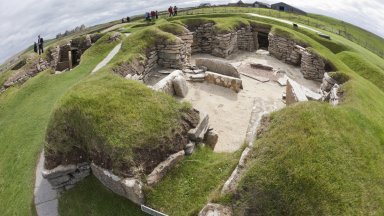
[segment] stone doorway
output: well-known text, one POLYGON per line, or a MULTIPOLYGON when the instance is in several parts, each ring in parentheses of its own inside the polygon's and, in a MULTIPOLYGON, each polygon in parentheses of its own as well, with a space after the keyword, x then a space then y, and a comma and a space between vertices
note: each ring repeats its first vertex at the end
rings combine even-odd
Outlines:
POLYGON ((260 32, 259 31, 258 36, 259 49, 268 50, 269 44, 268 33, 260 32))
POLYGON ((80 52, 77 48, 73 48, 72 47, 71 52, 72 67, 71 69, 77 66, 78 64, 79 66, 80 60, 80 52))

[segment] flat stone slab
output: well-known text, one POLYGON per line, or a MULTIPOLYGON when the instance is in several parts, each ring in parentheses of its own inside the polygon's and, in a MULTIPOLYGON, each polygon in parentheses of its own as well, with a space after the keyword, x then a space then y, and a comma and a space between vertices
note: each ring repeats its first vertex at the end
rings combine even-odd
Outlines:
POLYGON ((200 121, 196 128, 191 129, 188 133, 188 136, 190 140, 197 142, 201 142, 204 138, 204 136, 208 129, 209 118, 208 114, 202 111, 201 110, 199 114, 200 116, 200 121))
POLYGON ((159 182, 171 168, 172 168, 184 158, 185 154, 184 150, 183 150, 171 155, 164 161, 159 164, 147 177, 147 182, 149 185, 153 185, 159 182))
POLYGON ((238 78, 240 78, 240 74, 239 73, 235 67, 229 63, 225 61, 214 59, 202 58, 199 58, 195 59, 196 66, 201 67, 203 66, 207 68, 207 70, 224 75, 233 77, 238 78))
POLYGON ((287 83, 286 90, 286 104, 289 105, 298 102, 308 101, 308 99, 302 87, 296 82, 290 79, 289 78, 287 83))

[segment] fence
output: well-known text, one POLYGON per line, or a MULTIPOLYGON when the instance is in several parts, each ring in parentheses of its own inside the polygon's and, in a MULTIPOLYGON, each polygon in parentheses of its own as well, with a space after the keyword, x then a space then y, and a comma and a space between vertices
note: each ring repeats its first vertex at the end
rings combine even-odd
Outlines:
POLYGON ((369 50, 384 59, 384 51, 379 48, 375 44, 371 43, 365 39, 359 38, 353 35, 348 29, 343 21, 340 21, 340 24, 344 27, 332 25, 325 25, 325 23, 320 21, 315 21, 317 19, 306 16, 299 15, 294 13, 282 12, 270 9, 245 7, 224 7, 220 7, 186 8, 179 10, 179 15, 187 15, 210 14, 221 13, 225 14, 234 13, 256 13, 262 15, 274 17, 288 20, 320 29, 329 32, 339 35, 369 50))

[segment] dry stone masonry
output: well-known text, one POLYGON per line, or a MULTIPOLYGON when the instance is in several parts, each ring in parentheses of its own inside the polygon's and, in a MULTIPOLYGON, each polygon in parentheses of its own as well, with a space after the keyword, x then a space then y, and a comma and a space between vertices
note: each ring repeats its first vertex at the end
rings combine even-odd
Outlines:
POLYGON ((60 165, 57 167, 53 169, 49 170, 44 169, 42 172, 42 176, 52 185, 53 189, 57 189, 57 190, 61 191, 69 189, 75 185, 78 182, 82 180, 89 175, 90 175, 90 164, 85 162, 86 163, 82 163, 75 165, 65 165, 67 166, 60 165))
POLYGON ((307 49, 301 52, 302 57, 301 64, 301 71, 304 77, 304 78, 314 80, 320 80, 323 78, 325 71, 326 73, 325 69, 326 65, 324 60, 318 55, 312 51, 311 51, 307 49))
POLYGON ((269 33, 268 37, 269 41, 269 45, 268 49, 271 55, 284 62, 294 65, 300 65, 301 61, 301 51, 303 48, 299 46, 297 46, 295 41, 286 38, 272 33, 269 33))
POLYGON ((207 82, 213 84, 225 87, 226 88, 228 88, 236 92, 236 93, 240 92, 243 88, 241 79, 223 75, 217 73, 209 72, 205 72, 206 76, 205 78, 207 82))

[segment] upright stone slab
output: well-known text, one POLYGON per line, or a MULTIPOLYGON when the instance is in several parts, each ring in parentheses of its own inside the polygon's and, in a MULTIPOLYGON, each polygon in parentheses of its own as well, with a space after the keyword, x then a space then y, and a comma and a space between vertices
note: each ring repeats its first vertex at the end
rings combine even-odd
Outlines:
POLYGON ((198 58, 195 60, 196 66, 200 67, 203 66, 207 68, 210 71, 220 74, 232 77, 239 78, 240 78, 240 74, 239 73, 235 67, 229 63, 221 60, 204 58, 198 58))
POLYGON ((196 128, 191 129, 188 133, 188 135, 189 139, 197 143, 202 141, 209 127, 208 122, 209 124, 209 117, 207 113, 200 111, 199 116, 200 114, 200 121, 196 128))
POLYGON ((159 164, 147 177, 147 182, 149 185, 153 185, 157 183, 165 176, 168 171, 172 168, 184 158, 185 154, 184 150, 183 150, 169 156, 165 161, 164 161, 159 164))
POLYGON ((288 79, 286 89, 286 104, 289 105, 299 102, 308 101, 307 97, 306 97, 305 93, 299 84, 294 81, 290 79, 288 79))
POLYGON ((236 92, 236 93, 240 92, 243 88, 242 84, 242 80, 237 78, 232 77, 211 72, 206 72, 206 76, 205 78, 207 82, 213 84, 218 85, 223 87, 228 88, 236 92))
POLYGON ((181 97, 186 97, 186 96, 188 93, 188 88, 187 83, 184 77, 182 76, 178 76, 174 78, 172 82, 173 83, 174 91, 176 95, 176 96, 181 97))

